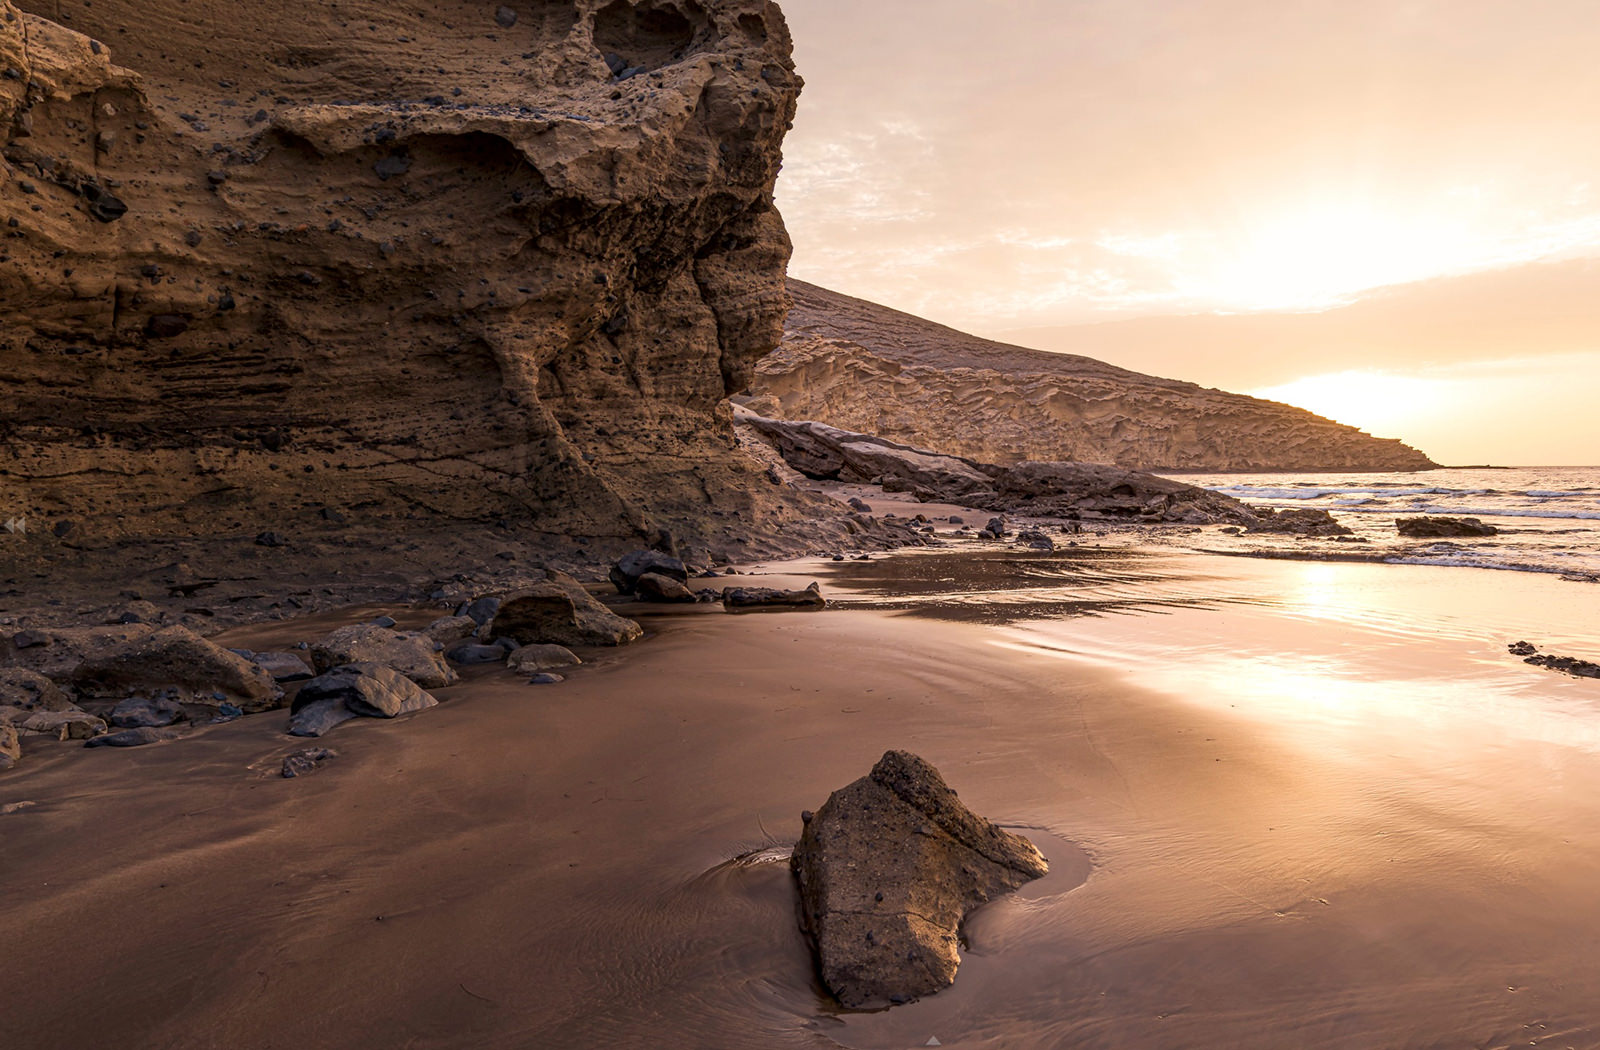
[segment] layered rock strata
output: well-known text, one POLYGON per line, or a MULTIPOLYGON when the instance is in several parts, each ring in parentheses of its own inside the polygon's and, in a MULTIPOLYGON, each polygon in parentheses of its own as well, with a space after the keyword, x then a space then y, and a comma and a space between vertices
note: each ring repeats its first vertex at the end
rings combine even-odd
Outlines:
POLYGON ((1030 460, 1099 463, 1146 471, 1413 470, 1435 466, 1426 455, 1396 440, 1381 439, 1290 406, 1129 371, 1087 357, 1030 350, 977 338, 919 318, 796 281, 788 282, 794 301, 781 347, 758 365, 747 404, 761 415, 793 420, 814 420, 898 442, 1004 465, 1030 460))
POLYGON ((367 0, 284 4, 0 1, 0 396, 0 520, 27 518, 30 544, 87 546, 164 535, 248 537, 288 558, 308 534, 421 532, 440 523, 502 524, 524 535, 623 542, 670 529, 683 541, 726 547, 805 521, 818 505, 769 483, 735 449, 725 401, 781 336, 788 240, 770 197, 799 88, 782 13, 766 0, 525 0, 505 7, 461 0, 406 6, 367 0))

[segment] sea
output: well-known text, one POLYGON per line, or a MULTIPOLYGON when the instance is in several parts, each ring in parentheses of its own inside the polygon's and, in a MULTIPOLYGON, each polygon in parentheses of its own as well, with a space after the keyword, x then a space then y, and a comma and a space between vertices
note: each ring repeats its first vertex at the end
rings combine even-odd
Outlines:
MULTIPOLYGON (((1249 504, 1280 508, 1316 508, 1326 510, 1364 542, 1341 544, 1336 556, 1362 560, 1554 574, 1577 581, 1600 582, 1600 467, 1468 467, 1404 473, 1230 474, 1176 474, 1168 476, 1237 498, 1249 504), (1421 541, 1398 536, 1395 520, 1416 515, 1472 516, 1498 528, 1498 536, 1421 541)), ((1293 555, 1317 550, 1319 556, 1328 556, 1327 542, 1245 536, 1220 541, 1227 552, 1293 555)))

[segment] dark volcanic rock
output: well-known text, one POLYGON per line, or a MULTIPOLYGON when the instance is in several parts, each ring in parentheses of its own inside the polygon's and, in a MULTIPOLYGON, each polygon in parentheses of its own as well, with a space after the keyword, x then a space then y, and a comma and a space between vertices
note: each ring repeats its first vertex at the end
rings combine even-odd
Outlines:
POLYGON ((368 717, 390 718, 436 706, 438 702, 407 676, 388 666, 369 663, 358 663, 335 668, 306 683, 295 698, 293 708, 295 712, 320 702, 334 700, 342 702, 355 714, 368 717))
POLYGON ((1395 525, 1399 535, 1410 538, 1425 538, 1484 537, 1497 535, 1499 530, 1494 526, 1485 524, 1479 519, 1471 517, 1454 517, 1430 515, 1418 515, 1395 519, 1395 525))
POLYGON ((720 598, 727 609, 782 608, 798 608, 817 609, 824 608, 827 604, 820 592, 819 584, 815 582, 800 590, 786 590, 767 588, 726 588, 720 598))
POLYGON ((84 746, 92 748, 105 747, 127 748, 135 747, 177 739, 179 734, 173 730, 150 727, 140 727, 94 737, 88 740, 84 746))
POLYGON ((172 626, 111 646, 83 661, 72 674, 72 684, 80 696, 113 698, 134 695, 155 695, 167 690, 180 690, 188 701, 213 706, 228 701, 248 712, 267 710, 281 701, 282 693, 270 675, 255 664, 179 626, 172 626))
POLYGON ((1338 523, 1326 509, 1296 508, 1281 510, 1269 508, 1252 508, 1259 519, 1246 531, 1252 533, 1264 533, 1311 536, 1318 537, 1351 535, 1351 530, 1338 523))
POLYGON ((499 645, 488 645, 471 642, 462 642, 446 650, 446 658, 455 663, 466 665, 476 665, 503 662, 506 658, 509 652, 499 645))
POLYGON ((869 774, 832 794, 808 822, 791 861, 799 886, 802 925, 813 940, 824 985, 848 1008, 873 1008, 904 1002, 942 990, 953 982, 959 962, 958 931, 967 914, 982 904, 1047 873, 1049 865, 1028 840, 1002 830, 967 809, 929 763, 906 751, 888 751, 869 774))
POLYGON ((1600 665, 1594 662, 1572 657, 1549 655, 1534 655, 1526 657, 1524 662, 1579 677, 1600 678, 1600 665))
POLYGON ((612 567, 608 576, 621 594, 633 594, 639 580, 646 575, 655 575, 674 580, 680 583, 686 583, 688 576, 687 568, 680 559, 653 549, 640 549, 627 554, 612 567))
POLYGON ((168 699, 131 698, 118 704, 111 714, 109 720, 111 725, 120 728, 163 727, 188 719, 182 705, 168 699))
POLYGON ((696 601, 695 593, 687 587, 685 582, 673 577, 650 572, 639 577, 634 584, 634 591, 639 598, 648 601, 670 603, 691 603, 696 601))
POLYGON ((502 604, 490 628, 492 637, 510 637, 521 645, 539 644, 616 646, 637 640, 644 633, 638 623, 614 614, 591 595, 573 577, 551 570, 545 582, 508 596, 502 604))
POLYGON ((1256 516, 1240 502, 1220 494, 1152 475, 1100 464, 1025 462, 1003 467, 908 446, 814 422, 791 422, 764 418, 740 409, 735 418, 766 439, 793 468, 814 479, 881 483, 887 491, 911 491, 919 500, 957 502, 989 510, 1028 515, 1131 522, 1253 523, 1256 516))

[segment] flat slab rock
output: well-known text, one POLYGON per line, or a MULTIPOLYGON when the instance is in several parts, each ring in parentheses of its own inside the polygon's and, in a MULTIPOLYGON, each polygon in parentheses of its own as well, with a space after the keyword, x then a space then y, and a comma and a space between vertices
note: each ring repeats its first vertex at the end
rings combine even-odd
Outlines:
POLYGON ((1029 840, 1005 831, 967 809, 931 764, 907 751, 888 751, 868 774, 834 793, 808 822, 791 861, 799 887, 802 926, 813 940, 822 981, 846 1008, 880 1008, 935 993, 953 983, 959 963, 958 930, 965 916, 977 907, 1048 872, 1047 862, 1029 840))

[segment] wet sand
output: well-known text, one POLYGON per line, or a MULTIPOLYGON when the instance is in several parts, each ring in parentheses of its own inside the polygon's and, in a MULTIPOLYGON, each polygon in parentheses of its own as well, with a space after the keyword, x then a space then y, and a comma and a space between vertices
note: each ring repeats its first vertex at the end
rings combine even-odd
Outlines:
MULTIPOLYGON (((282 781, 280 715, 212 727, 178 743, 122 752, 40 747, 0 782, 0 910, 5 1044, 21 1047, 902 1047, 926 1045, 985 1047, 1484 1047, 1600 1045, 1600 683, 1564 678, 1505 657, 1503 643, 1522 636, 1582 655, 1599 650, 1585 588, 1553 579, 1438 568, 1249 562, 1162 552, 994 557, 982 570, 938 553, 804 567, 847 603, 826 613, 730 616, 700 608, 647 616, 650 637, 628 650, 599 653, 559 686, 534 687, 498 670, 472 671, 434 710, 398 722, 352 722, 323 740, 341 756, 313 777, 282 781), (784 854, 810 809, 894 746, 931 759, 974 810, 1031 835, 1054 865, 1051 876, 975 915, 956 986, 924 1001, 878 1013, 841 1013, 821 994, 797 928, 784 854)), ((279 624, 230 636, 243 645, 298 628, 279 624)))

